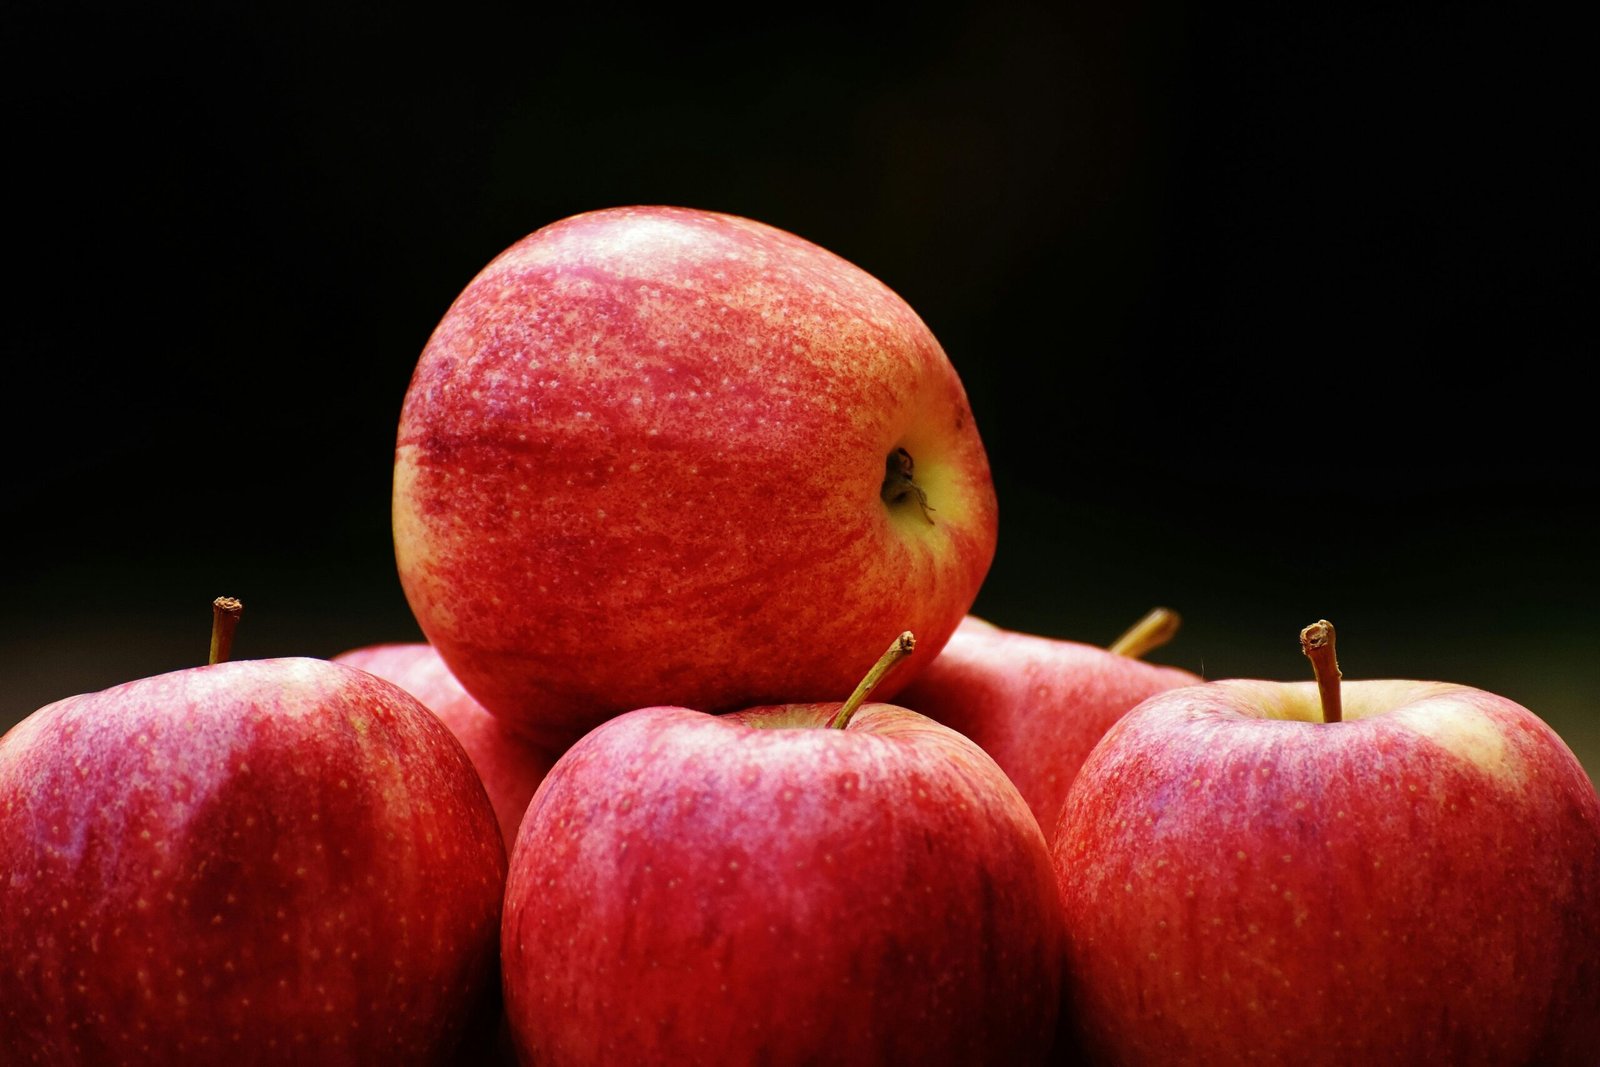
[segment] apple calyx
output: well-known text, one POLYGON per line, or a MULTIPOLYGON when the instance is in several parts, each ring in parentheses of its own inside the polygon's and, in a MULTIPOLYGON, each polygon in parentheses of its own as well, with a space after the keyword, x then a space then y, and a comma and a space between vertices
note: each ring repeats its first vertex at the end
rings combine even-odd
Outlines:
POLYGON ((1302 629, 1300 639, 1302 652, 1311 662, 1318 688, 1324 724, 1342 722, 1342 706, 1340 684, 1342 676, 1337 663, 1335 645, 1335 629, 1328 620, 1320 620, 1302 629))
POLYGON ((213 602, 213 624, 208 665, 227 662, 231 654, 234 637, 242 611, 242 603, 236 597, 219 596, 213 602))
POLYGON ((906 506, 908 501, 914 500, 919 508, 925 521, 930 525, 935 524, 931 514, 934 509, 928 503, 926 492, 913 479, 914 460, 905 447, 898 447, 886 456, 884 477, 880 493, 882 499, 889 508, 894 509, 906 506))
POLYGON ((826 729, 844 729, 859 707, 882 680, 896 665, 911 654, 915 647, 915 638, 910 630, 900 634, 863 678, 845 702, 828 722, 826 729))
POLYGON ((1138 660, 1150 652, 1170 642, 1176 634, 1181 624, 1181 616, 1173 610, 1163 607, 1154 607, 1107 648, 1111 653, 1138 660))

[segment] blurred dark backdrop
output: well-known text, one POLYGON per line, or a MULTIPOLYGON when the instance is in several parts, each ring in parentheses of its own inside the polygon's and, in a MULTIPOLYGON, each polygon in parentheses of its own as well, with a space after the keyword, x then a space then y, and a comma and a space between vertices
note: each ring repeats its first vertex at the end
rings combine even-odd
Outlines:
POLYGON ((394 575, 387 514, 394 422, 416 355, 455 293, 500 249, 547 222, 587 208, 670 202, 743 214, 795 231, 859 263, 907 297, 940 336, 968 386, 994 464, 1002 508, 1001 550, 976 610, 1007 626, 1104 643, 1155 602, 1183 611, 1186 629, 1157 659, 1220 676, 1302 677, 1296 630, 1321 615, 1337 622, 1345 675, 1447 678, 1501 691, 1538 711, 1600 773, 1600 578, 1591 433, 1596 174, 1586 161, 1595 89, 1583 36, 1548 13, 1440 5, 1374 14, 1194 5, 1003 3, 749 15, 736 22, 659 8, 455 4, 419 17, 367 2, 289 15, 281 5, 5 3, 2 41, 8 211, 0 598, 0 727, 57 697, 191 664, 205 656, 209 598, 226 591, 248 604, 236 655, 320 654, 418 635, 394 575))

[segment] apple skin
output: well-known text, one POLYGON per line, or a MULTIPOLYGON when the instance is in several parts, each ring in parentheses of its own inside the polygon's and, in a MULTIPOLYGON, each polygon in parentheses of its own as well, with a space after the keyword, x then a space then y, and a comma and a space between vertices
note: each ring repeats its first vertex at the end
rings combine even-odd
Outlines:
POLYGON ((433 647, 422 642, 374 645, 341 653, 332 660, 356 667, 396 684, 426 706, 450 729, 467 753, 490 798, 508 854, 515 841, 516 832, 531 797, 557 756, 511 730, 505 722, 489 714, 456 680, 433 647))
POLYGON ((397 440, 393 509, 396 556, 402 585, 422 630, 469 692, 527 736, 560 748, 612 715, 646 705, 679 704, 716 712, 788 700, 835 700, 864 674, 885 637, 910 629, 919 649, 878 696, 887 698, 939 650, 971 604, 994 556, 997 518, 990 470, 962 385, 939 343, 906 302, 861 269, 799 237, 750 220, 680 207, 630 207, 593 212, 559 221, 523 239, 492 261, 456 299, 425 346, 403 405, 397 440), (886 466, 904 448, 928 511, 910 493, 891 506, 883 499, 886 466))
POLYGON ((1462 686, 1414 681, 1365 681, 1344 684, 1345 722, 1322 724, 1315 686, 1236 680, 1170 691, 1152 698, 1113 727, 1085 763, 1065 802, 1053 854, 1067 917, 1069 995, 1080 1040, 1100 1062, 1119 1064, 1594 1064, 1600 1052, 1600 800, 1576 758, 1543 722, 1511 700, 1462 686))
POLYGON ((459 743, 412 696, 365 672, 315 659, 230 662, 148 678, 48 705, 0 737, 0 992, 0 1062, 58 1064, 448 1063, 475 1024, 492 1027, 504 855, 490 804, 459 743))
POLYGON ((964 734, 989 753, 1017 786, 1049 841, 1053 838, 1061 805, 1080 765, 1108 728, 1131 708, 1158 692, 1201 681, 1188 671, 1151 664, 1090 645, 1002 629, 974 616, 966 617, 939 655, 899 694, 898 702, 964 734))
POLYGON ((722 716, 663 706, 627 713, 594 730, 558 760, 528 809, 512 859, 502 937, 507 1009, 522 1060, 543 1065, 737 1063, 787 1064, 1036 1063, 1050 1049, 1058 1007, 1062 920, 1047 850, 1026 805, 990 758, 961 736, 911 711, 880 704, 863 705, 845 730, 822 729, 836 704, 763 708, 722 716))

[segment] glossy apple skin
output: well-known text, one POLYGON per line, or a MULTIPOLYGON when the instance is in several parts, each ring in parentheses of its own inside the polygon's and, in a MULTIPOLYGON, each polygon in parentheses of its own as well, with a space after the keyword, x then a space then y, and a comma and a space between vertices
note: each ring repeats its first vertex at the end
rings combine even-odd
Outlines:
POLYGON ((902 692, 897 701, 966 735, 991 755, 1017 786, 1049 841, 1053 838, 1061 804, 1084 759, 1114 721, 1151 695, 1201 680, 1187 671, 1142 662, 1095 646, 1007 630, 968 615, 941 652, 902 692))
POLYGON ((1505 698, 1461 686, 1403 681, 1345 683, 1346 722, 1320 723, 1314 686, 1231 680, 1158 694, 1115 725, 1086 761, 1065 803, 1053 853, 1069 929, 1068 982, 1077 1031, 1101 1062, 1119 1064, 1594 1064, 1600 1051, 1600 801, 1572 752, 1532 713, 1505 698))
POLYGON ((504 853, 489 803, 461 747, 423 706, 391 684, 352 668, 306 658, 227 663, 148 678, 48 705, 13 728, 0 743, 0 1062, 58 1064, 448 1063, 473 1025, 492 1025, 504 853))
POLYGON ((838 705, 759 709, 718 717, 678 708, 650 708, 626 714, 594 730, 558 761, 533 800, 513 854, 502 939, 507 1007, 522 1059, 542 1065, 736 1063, 789 1064, 1040 1063, 1053 1037, 1059 983, 1061 916, 1043 838, 1016 790, 984 753, 952 731, 904 709, 868 704, 843 731, 819 729, 838 705))
POLYGON ((424 642, 373 645, 334 656, 334 660, 369 672, 394 683, 424 704, 450 729, 465 750, 484 785, 493 806, 507 852, 512 848, 522 816, 537 786, 557 755, 514 732, 505 722, 489 714, 457 681, 434 649, 424 642))
POLYGON ((860 268, 791 234, 742 218, 679 208, 642 207, 591 212, 554 223, 510 247, 473 280, 445 314, 419 360, 401 413, 395 467, 394 534, 401 584, 426 636, 483 706, 537 740, 563 746, 612 714, 670 702, 717 712, 787 700, 828 700, 850 691, 887 640, 909 628, 919 648, 879 694, 887 698, 943 645, 972 602, 994 556, 997 513, 989 467, 961 383, 937 340, 905 302, 860 268), (881 496, 888 456, 905 448, 929 509, 908 498, 891 508, 881 496))

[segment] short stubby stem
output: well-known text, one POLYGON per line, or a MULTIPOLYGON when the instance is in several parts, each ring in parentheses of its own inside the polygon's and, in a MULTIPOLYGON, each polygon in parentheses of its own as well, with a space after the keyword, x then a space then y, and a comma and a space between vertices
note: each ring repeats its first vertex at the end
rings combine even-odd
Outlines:
POLYGON ((213 624, 209 660, 210 665, 226 662, 230 657, 235 633, 242 611, 242 604, 238 599, 231 597, 218 597, 213 602, 213 624))
POLYGON ((1326 620, 1320 620, 1302 629, 1300 635, 1301 649, 1311 662, 1318 687, 1324 723, 1336 723, 1342 721, 1342 704, 1340 684, 1342 676, 1337 663, 1334 626, 1326 620))

